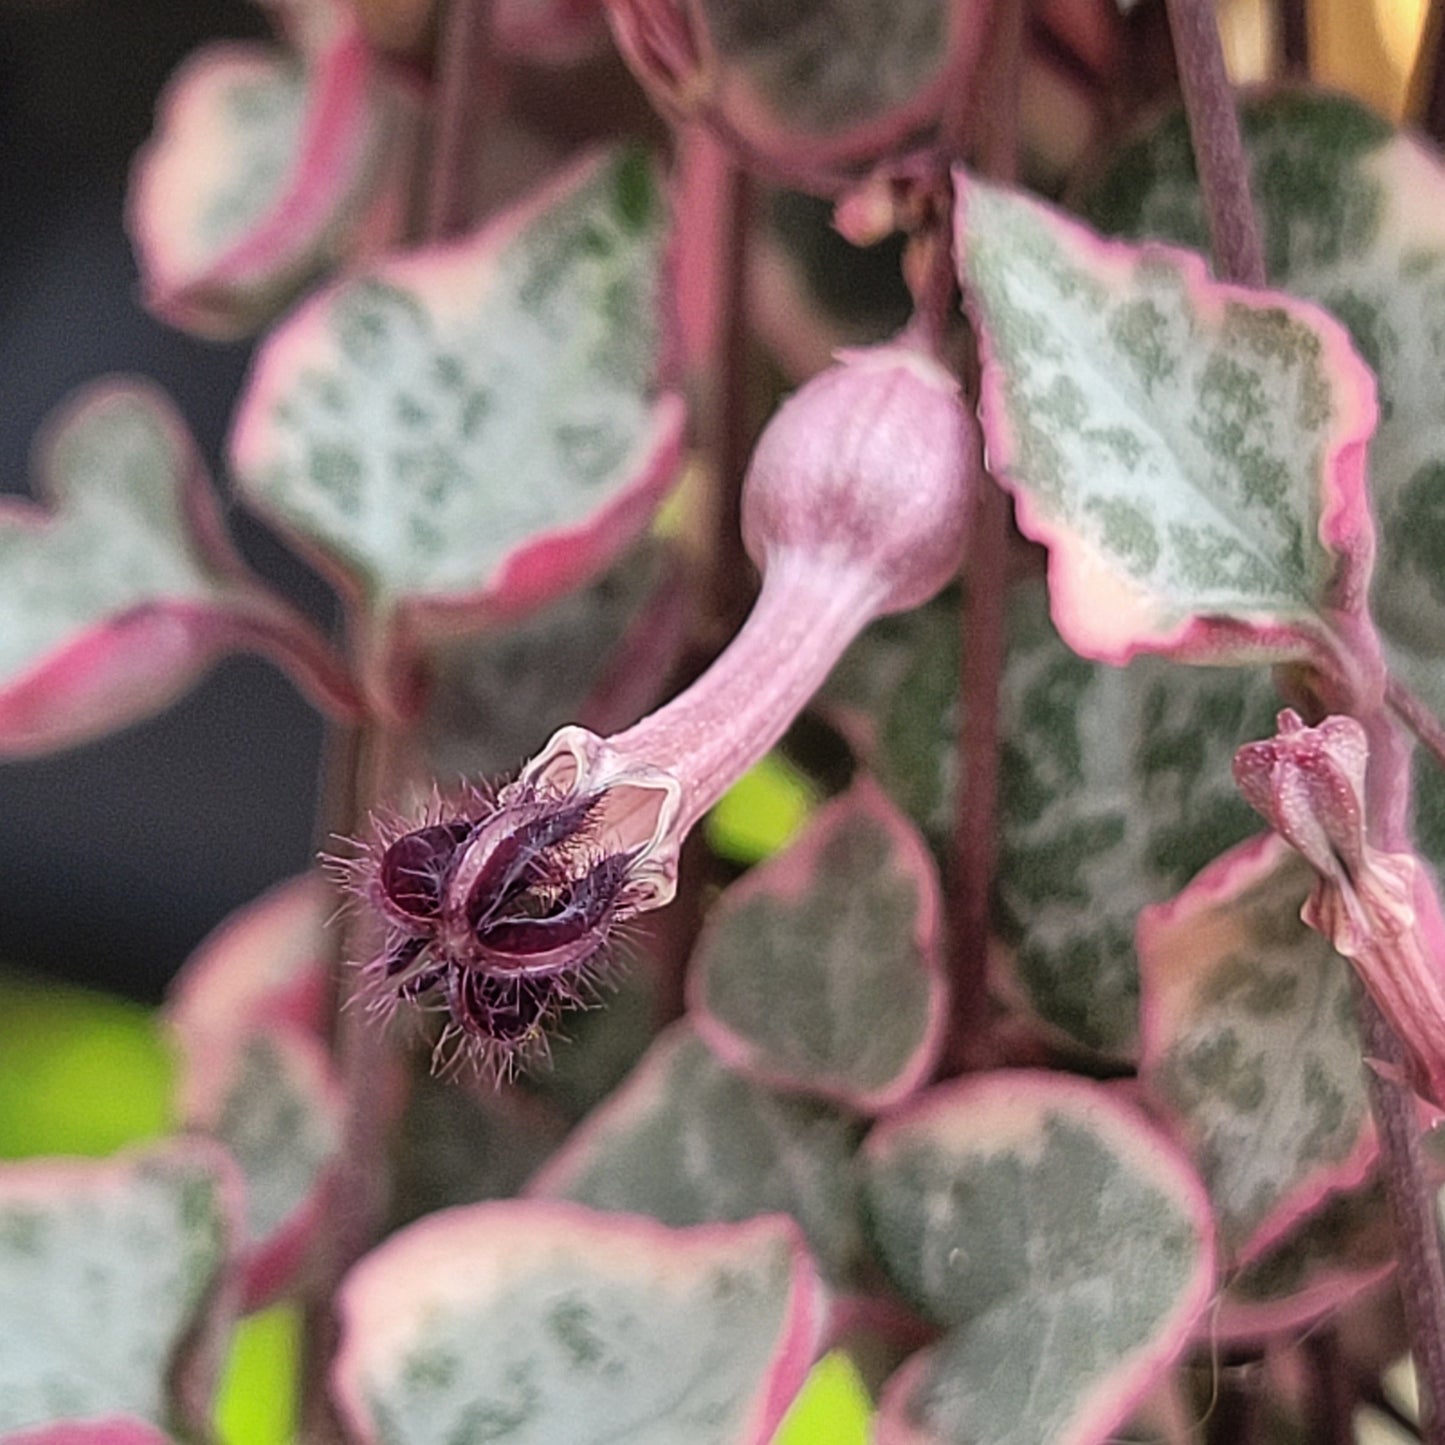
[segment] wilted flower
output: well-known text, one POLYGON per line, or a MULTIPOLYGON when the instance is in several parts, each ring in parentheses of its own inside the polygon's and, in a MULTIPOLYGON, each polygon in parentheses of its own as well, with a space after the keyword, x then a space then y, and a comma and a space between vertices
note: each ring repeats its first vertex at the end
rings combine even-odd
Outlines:
POLYGON ((1350 961, 1410 1054, 1415 1085, 1439 1102, 1445 1102, 1445 980, 1440 961, 1445 925, 1430 878, 1412 853, 1379 849, 1369 843, 1365 778, 1369 752, 1365 730, 1353 717, 1333 716, 1309 728, 1289 708, 1278 714, 1278 736, 1238 749, 1233 771, 1242 795, 1314 868, 1318 880, 1300 915, 1350 961))
POLYGON ((593 986, 618 923, 672 899, 681 841, 726 789, 776 743, 862 628, 879 615, 920 605, 949 582, 958 568, 979 449, 972 419, 960 404, 956 382, 937 363, 901 344, 848 355, 785 403, 758 444, 743 497, 743 539, 764 577, 755 607, 733 642, 688 690, 636 725, 609 739, 568 726, 494 798, 477 794, 460 810, 437 809, 419 826, 373 847, 361 888, 391 924, 387 950, 368 969, 368 989, 377 1004, 437 999, 449 1014, 448 1035, 480 1044, 485 1057, 508 1060, 593 986))

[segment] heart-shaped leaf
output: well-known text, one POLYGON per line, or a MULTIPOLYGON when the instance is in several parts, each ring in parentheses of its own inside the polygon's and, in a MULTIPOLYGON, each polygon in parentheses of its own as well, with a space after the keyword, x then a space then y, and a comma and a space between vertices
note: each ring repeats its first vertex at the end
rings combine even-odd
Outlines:
POLYGON ((1198 256, 1162 246, 1106 242, 1060 213, 1026 196, 960 174, 956 224, 962 283, 982 347, 981 418, 993 467, 1015 496, 1020 527, 1049 548, 1052 615, 1067 643, 1086 656, 1119 663, 1144 650, 1209 661, 1299 657, 1339 648, 1341 619, 1359 613, 1368 582, 1373 539, 1364 480, 1365 447, 1375 424, 1374 381, 1337 322, 1306 302, 1214 282, 1198 256))
POLYGON ((775 1211, 797 1219, 830 1280, 846 1285, 859 1273, 863 1249, 852 1158, 858 1132, 852 1123, 819 1103, 776 1095, 720 1065, 684 1023, 663 1034, 620 1090, 589 1118, 528 1187, 529 1196, 569 1199, 599 1209, 647 1214, 673 1226, 744 1220, 775 1211))
POLYGON ((646 525, 676 471, 682 422, 681 400, 658 389, 666 304, 660 269, 667 220, 651 165, 639 152, 595 154, 471 237, 365 268, 307 303, 269 339, 258 357, 232 436, 232 458, 240 489, 361 598, 384 633, 402 623, 452 629, 523 614, 588 581, 646 525))
POLYGON ((187 1127, 217 1139, 241 1168, 245 1197, 244 1226, 239 1254, 243 1310, 256 1310, 296 1287, 327 1223, 343 1138, 344 1101, 328 1053, 316 1039, 293 1028, 276 1027, 239 1036, 232 1051, 200 1053, 183 1045, 180 1116, 187 1127))
POLYGON ((1295 1332, 1334 1312, 1389 1277, 1395 1267, 1395 1236, 1381 1187, 1375 1184, 1336 1195, 1256 1259, 1243 1266, 1230 1280, 1207 1324, 1211 1340, 1229 1342, 1261 1339, 1295 1332))
POLYGON ((711 911, 690 966, 689 985, 694 1024, 719 1059, 773 1086, 813 1093, 865 1112, 877 1112, 905 1098, 931 1074, 941 1045, 947 997, 939 943, 940 888, 935 866, 921 838, 874 784, 866 781, 820 811, 790 847, 728 889, 711 911))
POLYGON ((386 210, 395 211, 403 177, 400 167, 411 119, 409 97, 383 78, 353 21, 305 60, 274 46, 234 43, 207 45, 192 55, 171 80, 161 100, 156 132, 136 160, 127 219, 141 268, 146 304, 162 319, 198 334, 218 338, 239 336, 274 316, 321 267, 374 231, 372 244, 386 240, 386 210))
POLYGON ((1099 1086, 1055 1074, 1009 1071, 978 1075, 932 1090, 875 1128, 864 1145, 865 1189, 874 1238, 890 1276, 910 1301, 949 1331, 938 1345, 911 1361, 884 1392, 878 1430, 879 1441, 1028 1442, 1073 1445, 1103 1441, 1183 1349, 1213 1290, 1213 1227, 1203 1189, 1184 1161, 1147 1121, 1099 1086))
POLYGON ((1034 1014, 1075 1042, 1109 1057, 1129 1058, 1136 1042, 1138 978, 1133 936, 1140 908, 1168 897, 1217 854, 1257 830, 1258 819, 1236 794, 1230 766, 1236 747, 1270 726, 1276 698, 1266 669, 1184 668, 1156 658, 1138 657, 1122 670, 1089 662, 1067 649, 1049 621, 1041 588, 1017 588, 1010 613, 1010 645, 1001 696, 1001 846, 996 915, 1008 983, 1034 1014))
POLYGON ((1302 922, 1299 913, 1315 877, 1305 861, 1273 833, 1237 847, 1204 870, 1175 901, 1144 910, 1137 931, 1143 993, 1141 1078, 1151 1097, 1171 1115, 1210 1192, 1222 1241, 1236 1257, 1253 1257, 1334 1191, 1359 1185, 1374 1153, 1350 970, 1325 939, 1302 922))
MULTIPOLYGON (((1369 451, 1370 491, 1379 529, 1380 563, 1371 595, 1371 611, 1384 636, 1390 667, 1441 713, 1445 712, 1445 479, 1445 166, 1434 151, 1346 97, 1319 92, 1283 92, 1251 99, 1241 111, 1271 281, 1325 306, 1344 323, 1378 377, 1381 421, 1369 451)), ((1123 151, 1088 199, 1090 217, 1108 230, 1203 245, 1205 229, 1186 125, 1174 115, 1123 151)), ((1445 795, 1438 769, 1422 760, 1415 782, 1421 797, 1445 795)), ((1445 861, 1445 829, 1420 835, 1436 864, 1445 861)))
POLYGON ((817 1279, 795 1226, 778 1218, 675 1232, 648 1220, 598 1215, 569 1204, 504 1201, 447 1211, 408 1227, 361 1262, 345 1280, 339 1299, 343 1336, 332 1384, 346 1421, 364 1445, 443 1445, 461 1439, 506 1439, 518 1445, 596 1445, 624 1440, 635 1445, 766 1445, 803 1381, 822 1337, 824 1308, 817 1279))
MULTIPOLYGON (((51 421, 36 471, 50 509, 14 499, 0 504, 0 593, 6 598, 6 626, 0 634, 0 754, 27 754, 74 744, 149 716, 186 691, 218 654, 237 646, 278 652, 283 664, 318 660, 318 647, 308 628, 246 572, 227 541, 216 504, 189 436, 167 399, 144 382, 110 379, 77 395, 51 421)), ((333 702, 345 681, 331 678, 333 702)))
POLYGON ((215 1382, 185 1365, 197 1341, 219 1322, 225 1303, 219 1285, 235 1233, 235 1182, 224 1158, 196 1141, 184 1141, 106 1161, 44 1160, 0 1167, 0 1388, 0 1432, 70 1418, 130 1415, 159 1426, 197 1420, 215 1382), (172 1398, 179 1384, 185 1399, 172 1398))

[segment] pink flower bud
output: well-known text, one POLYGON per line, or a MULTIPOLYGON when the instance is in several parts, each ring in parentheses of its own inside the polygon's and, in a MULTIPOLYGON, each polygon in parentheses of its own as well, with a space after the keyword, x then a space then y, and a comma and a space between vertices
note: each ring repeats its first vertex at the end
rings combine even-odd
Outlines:
POLYGON ((775 558, 790 551, 829 558, 835 566, 866 569, 886 587, 878 612, 905 611, 930 599, 956 575, 960 564, 980 448, 975 420, 960 404, 958 383, 934 359, 898 344, 843 353, 841 362, 813 378, 785 403, 767 427, 754 454, 743 497, 742 529, 747 551, 765 575, 775 558))

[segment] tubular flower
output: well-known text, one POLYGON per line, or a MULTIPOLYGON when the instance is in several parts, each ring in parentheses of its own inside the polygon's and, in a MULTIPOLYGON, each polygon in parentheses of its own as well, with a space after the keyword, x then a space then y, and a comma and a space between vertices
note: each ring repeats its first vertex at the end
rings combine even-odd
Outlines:
POLYGON ((368 987, 377 1006, 436 999, 449 1015, 448 1032, 503 1058, 535 1040, 563 1007, 585 999, 605 960, 609 936, 625 919, 668 902, 675 892, 678 855, 687 833, 730 785, 776 743, 860 631, 877 616, 918 606, 946 585, 958 569, 979 455, 975 424, 961 403, 956 382, 937 363, 900 343, 851 354, 806 385, 780 409, 757 446, 743 495, 743 539, 764 580, 752 612, 731 644, 690 688, 641 722, 610 738, 567 726, 492 799, 478 794, 454 817, 444 811, 373 848, 362 888, 391 925, 387 951, 368 967, 368 987))
POLYGON ((1351 717, 1331 716, 1312 729, 1290 708, 1278 714, 1278 736, 1239 749, 1233 771, 1242 795, 1313 867, 1318 878, 1300 916, 1349 960, 1411 1055, 1415 1085, 1438 1102, 1445 1102, 1445 979, 1440 962, 1445 926, 1430 878, 1413 853, 1382 850, 1368 843, 1365 780, 1369 749, 1364 728, 1351 717))

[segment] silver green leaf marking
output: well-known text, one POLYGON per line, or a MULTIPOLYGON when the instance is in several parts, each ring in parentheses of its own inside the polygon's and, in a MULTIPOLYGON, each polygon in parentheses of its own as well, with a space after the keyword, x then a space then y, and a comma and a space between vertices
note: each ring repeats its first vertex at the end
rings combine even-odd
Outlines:
POLYGON ((212 1170, 195 1159, 158 1153, 137 1160, 128 1179, 119 1182, 114 1164, 97 1166, 105 1177, 57 1180, 53 1197, 39 1199, 8 1195, 0 1172, 0 1404, 0 1432, 60 1418, 131 1414, 162 1426, 167 1424, 168 1374, 173 1358, 225 1259, 226 1245, 220 1182, 212 1170))
POLYGON ((1321 332, 1281 305, 1203 299, 1177 259, 1161 251, 1107 254, 1069 232, 1050 211, 1020 195, 969 182, 964 217, 964 279, 971 304, 987 333, 1004 416, 996 421, 1009 433, 1007 473, 1042 518, 1074 535, 1147 598, 1154 631, 1165 631, 1201 614, 1309 622, 1321 608, 1337 561, 1318 541, 1328 454, 1342 409, 1321 332))
POLYGON ((1175 927, 1180 936, 1205 930, 1221 944, 1217 956, 1201 957, 1185 935, 1160 944, 1161 985, 1165 1035, 1145 1079, 1183 1123, 1226 1242, 1240 1247, 1286 1197, 1314 1179, 1322 1190, 1330 1171, 1357 1152, 1368 1111, 1349 968, 1298 916, 1314 875, 1292 852, 1235 896, 1219 898, 1207 915, 1175 927), (1172 947, 1185 949, 1178 960, 1169 957, 1172 947))
POLYGON ((725 894, 691 964, 701 974, 703 1007, 756 1051, 756 1063, 771 1075, 805 1089, 810 1086, 867 1095, 886 1088, 904 1073, 924 1045, 933 995, 925 960, 915 939, 922 900, 918 886, 898 860, 891 836, 876 821, 860 814, 839 825, 825 843, 805 891, 797 898, 755 894, 731 907, 725 894))
POLYGON ((924 1128, 869 1162, 866 1185, 873 1234, 890 1276, 909 1299, 948 1330, 911 1399, 909 1413, 941 1441, 1025 1445, 1062 1438, 1090 1392, 1156 1337, 1196 1278, 1202 1246, 1192 1221, 1157 1184, 1137 1171, 1080 1118, 1051 1110, 1024 1145, 966 1148, 924 1128))
POLYGON ((1120 1058, 1131 1053, 1136 1039, 1138 979, 1133 933, 1140 908, 1168 898, 1223 849, 1258 831, 1258 821, 1234 789, 1229 763, 1239 744, 1268 732, 1276 703, 1267 670, 1188 668, 1141 656, 1121 670, 1092 663, 1067 650, 1050 623, 1042 588, 1031 587, 1015 592, 1002 697, 1001 846, 997 926, 1011 949, 1017 979, 1040 1017, 1089 1049, 1120 1058))
POLYGON ((168 602, 199 602, 213 599, 216 589, 194 554, 187 530, 181 491, 183 462, 150 394, 118 387, 74 413, 54 439, 45 479, 58 510, 54 518, 35 526, 0 517, 0 587, 6 598, 6 626, 0 630, 0 681, 16 677, 83 630, 135 609, 168 602))
POLYGON ((532 1262, 515 1283, 470 1306, 454 1302, 430 1310, 383 1375, 379 1371, 365 1382, 369 1409, 382 1445, 460 1445, 464 1442, 504 1442, 509 1445, 669 1445, 732 1445, 742 1437, 759 1384, 769 1366, 788 1305, 791 1260, 787 1248, 776 1246, 656 1289, 620 1278, 604 1259, 594 1273, 583 1249, 558 1247, 552 1260, 532 1262))
POLYGON ((863 1246, 851 1157, 859 1135, 855 1124, 819 1103, 777 1095, 722 1067, 691 1033, 680 1029, 660 1038, 633 1078, 609 1103, 608 1111, 587 1134, 586 1153, 554 1195, 600 1209, 645 1213, 672 1226, 739 1221, 774 1211, 791 1214, 803 1229, 824 1271, 836 1281, 848 1281, 858 1270, 863 1246))
POLYGON ((241 465, 241 482, 261 503, 334 555, 377 597, 465 595, 482 587, 508 555, 536 537, 579 524, 631 481, 652 441, 660 321, 661 253, 666 220, 647 160, 622 152, 600 165, 494 255, 478 254, 476 276, 453 274, 447 282, 393 280, 385 268, 345 283, 323 303, 331 359, 294 368, 278 351, 274 365, 290 367, 264 426, 255 457, 241 465), (453 292, 471 292, 466 306, 449 300, 453 292))

